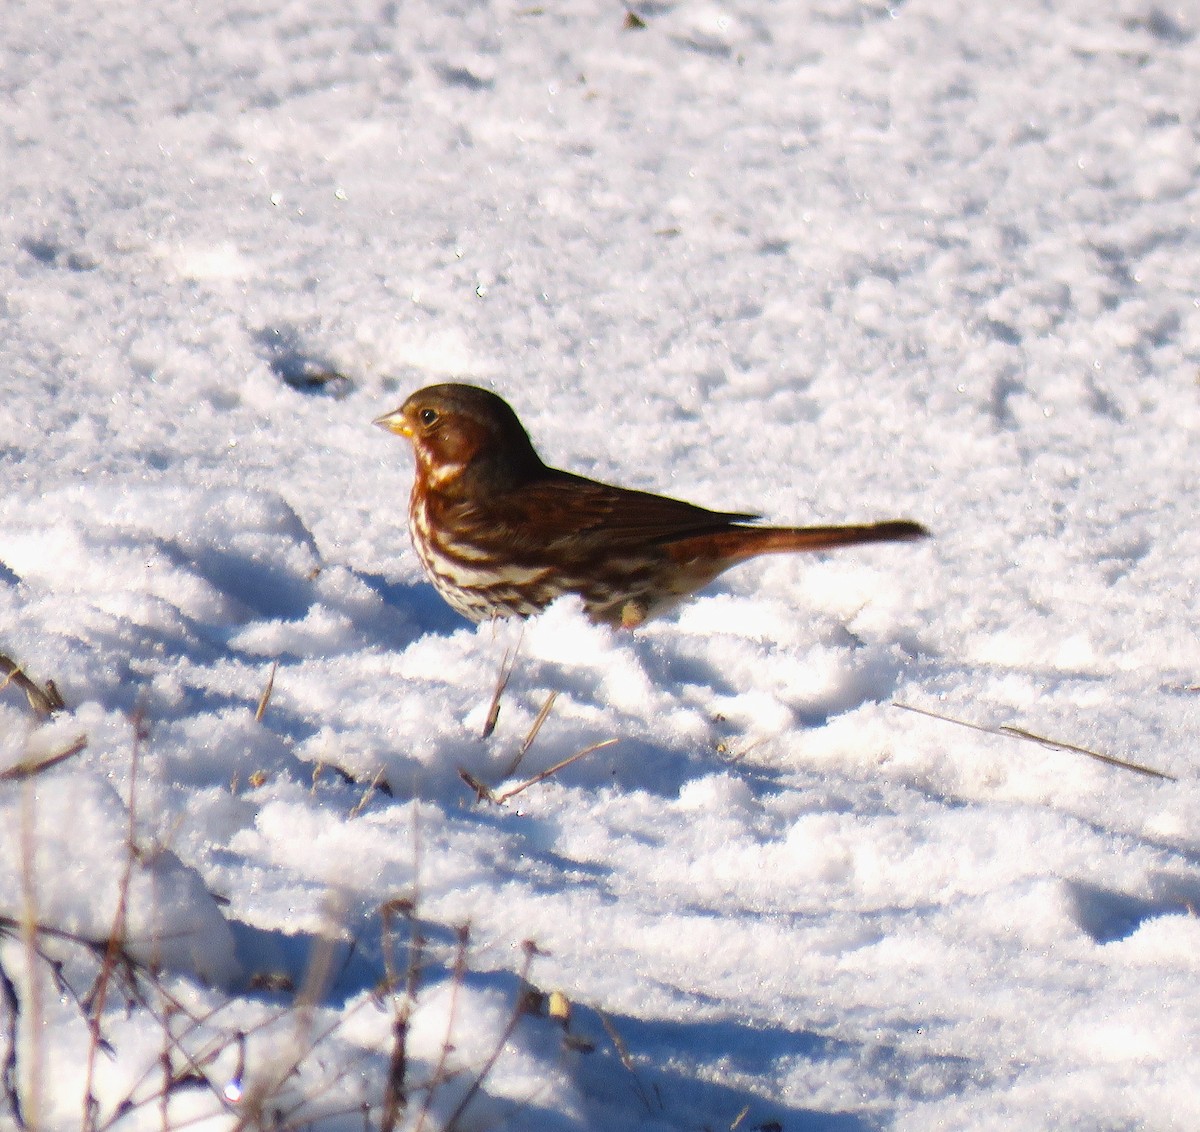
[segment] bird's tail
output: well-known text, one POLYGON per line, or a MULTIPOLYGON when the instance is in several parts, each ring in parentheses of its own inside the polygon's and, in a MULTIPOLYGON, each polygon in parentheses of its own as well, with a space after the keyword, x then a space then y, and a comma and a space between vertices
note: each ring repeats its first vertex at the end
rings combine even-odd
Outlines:
POLYGON ((763 527, 739 526, 711 536, 729 560, 730 564, 764 554, 813 551, 851 545, 879 542, 910 541, 928 537, 930 532, 918 523, 906 520, 892 520, 873 524, 817 527, 763 527))

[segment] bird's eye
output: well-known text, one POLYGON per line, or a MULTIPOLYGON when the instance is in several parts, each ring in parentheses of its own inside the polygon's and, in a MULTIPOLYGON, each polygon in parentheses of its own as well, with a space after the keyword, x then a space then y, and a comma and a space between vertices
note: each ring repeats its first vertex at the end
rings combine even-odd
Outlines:
POLYGON ((431 408, 425 408, 420 411, 419 416, 422 424, 426 426, 430 426, 438 420, 439 416, 438 412, 431 408))

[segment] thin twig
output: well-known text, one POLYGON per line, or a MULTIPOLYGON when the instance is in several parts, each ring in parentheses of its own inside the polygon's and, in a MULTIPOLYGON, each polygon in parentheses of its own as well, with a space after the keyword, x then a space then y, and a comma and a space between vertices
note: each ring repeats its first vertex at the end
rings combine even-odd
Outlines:
MULTIPOLYGON (((168 1005, 163 1013, 156 1011, 145 993, 134 983, 130 989, 131 996, 162 1029, 164 1045, 158 1066, 167 1070, 162 1088, 136 1101, 132 1099, 151 1078, 155 1067, 153 1062, 136 1082, 131 1085, 124 1100, 113 1109, 99 1132, 105 1132, 136 1111, 150 1107, 156 1100, 162 1105, 177 1088, 201 1085, 232 1113, 231 1104, 224 1091, 211 1081, 204 1070, 204 1065, 216 1059, 228 1046, 230 1039, 225 1035, 221 1035, 219 1044, 206 1053, 192 1054, 183 1046, 183 1038, 197 1030, 217 1013, 230 1005, 228 1001, 214 1008, 203 1018, 193 1018, 178 1001, 174 999, 160 982, 155 980, 151 983, 168 1005), (174 1015, 188 1017, 188 1024, 182 1035, 177 1036, 170 1027, 170 1018, 174 1015), (173 1051, 184 1062, 178 1070, 172 1065, 170 1055, 173 1051)), ((174 1132, 186 1126, 187 1121, 170 1125, 174 1132)))
POLYGON ((893 701, 892 706, 932 718, 984 733, 1020 739, 1036 743, 1046 748, 1080 754, 1109 765, 1153 778, 1173 782, 1178 780, 1175 776, 1148 766, 1122 759, 1067 742, 1039 735, 1025 729, 1009 725, 1003 725, 995 727, 980 724, 906 704, 893 701))
MULTIPOLYGON (((301 1093, 291 1109, 275 1108, 270 1115, 272 1128, 293 1129, 300 1127, 312 1128, 312 1118, 301 1115, 305 1107, 314 1104, 327 1092, 337 1087, 338 1083, 353 1076, 360 1080, 366 1074, 358 1067, 367 1061, 373 1051, 363 1050, 353 1059, 338 1070, 317 1090, 301 1093)), ((364 996, 322 1030, 317 1031, 308 1049, 304 1054, 304 1058, 312 1057, 324 1043, 353 1020, 355 1014, 367 1008, 373 1000, 364 996)), ((304 1063, 303 1059, 297 1061, 287 1077, 296 1074, 304 1063)), ((313 1058, 316 1065, 326 1065, 329 1059, 313 1058)), ((327 1113, 323 1112, 321 1116, 334 1115, 336 1111, 327 1113)))
POLYGON ((291 1010, 292 1031, 290 1047, 276 1063, 273 1072, 265 1072, 243 1093, 239 1103, 239 1118, 233 1127, 235 1132, 264 1127, 268 1124, 267 1103, 301 1066, 317 1044, 342 1024, 340 1019, 318 1037, 313 1038, 315 1011, 331 980, 335 942, 329 934, 314 937, 303 982, 291 1010))
POLYGON ((527 979, 533 957, 537 952, 536 946, 527 940, 524 950, 525 956, 519 976, 519 987, 516 1001, 505 1027, 476 1077, 446 1121, 445 1126, 448 1132, 454 1132, 459 1126, 457 1122, 482 1088, 520 1021, 529 1011, 530 994, 527 979))
POLYGON ((410 1011, 406 1005, 397 1008, 393 1016, 392 1033, 392 1045, 387 1071, 382 1112, 380 1119, 380 1132, 393 1132, 408 1103, 406 1082, 408 1058, 407 1047, 410 1011))
POLYGON ((169 1006, 164 1013, 163 1036, 163 1042, 159 1057, 164 1083, 161 1090, 159 1111, 161 1132, 169 1132, 169 1115, 171 1090, 171 1084, 174 1079, 174 1072, 171 1054, 171 1032, 170 1028, 171 1012, 169 1006))
POLYGON ((465 981, 467 965, 467 952, 470 936, 470 924, 463 924, 457 930, 457 942, 445 1033, 434 1070, 428 1085, 414 1132, 423 1132, 437 1088, 447 1079, 446 1065, 452 1045, 452 1040, 460 990, 465 981))
MULTIPOLYGON (((164 1090, 168 1092, 187 1084, 202 1084, 230 1113, 234 1111, 226 1092, 211 1081, 203 1068, 223 1053, 232 1039, 224 1034, 215 1037, 207 1051, 191 1052, 184 1046, 184 1039, 211 1023, 218 1013, 229 1008, 236 1000, 228 999, 199 1016, 195 1016, 155 977, 146 972, 147 979, 166 1004, 166 1010, 160 1013, 140 985, 136 976, 143 967, 122 950, 120 964, 128 973, 127 992, 132 1002, 142 1007, 162 1029, 164 1040, 184 1063, 158 1092, 152 1092, 137 1101, 132 1100, 155 1072, 153 1064, 131 1085, 125 1099, 115 1106, 99 1131, 104 1132, 137 1110, 150 1107, 164 1090), (176 1036, 170 1024, 170 1014, 187 1018, 189 1024, 176 1036)), ((38 925, 39 935, 76 945, 90 952, 101 963, 108 944, 45 925, 38 925)), ((63 981, 59 963, 39 947, 37 955, 55 974, 61 992, 69 995, 86 1016, 87 1008, 75 990, 63 981)), ((286 1013, 282 1011, 259 1022, 257 1029, 275 1025, 286 1013)), ((13 932, 15 921, 0 917, 0 931, 13 932)), ((106 1053, 113 1052, 107 1042, 101 1042, 106 1053)), ((185 1122, 173 1126, 177 1129, 187 1126, 185 1122)))
POLYGON ((35 960, 39 952, 39 925, 37 913, 36 824, 35 804, 36 794, 32 781, 26 780, 22 788, 21 825, 21 866, 22 908, 20 931, 29 976, 27 1014, 31 1039, 29 1051, 25 1118, 31 1128, 39 1129, 43 1097, 44 1069, 42 1037, 44 1021, 41 981, 38 977, 35 960))
POLYGON ((415 1004, 423 970, 424 950, 427 941, 417 919, 420 896, 421 847, 419 811, 414 802, 412 827, 413 849, 413 871, 412 898, 409 912, 410 930, 409 955, 406 976, 405 992, 409 1010, 415 1004))
MULTIPOLYGON (((17 1127, 23 1132, 27 1127, 21 1103, 18 1084, 18 1044, 20 1003, 16 988, 4 967, 0 963, 0 995, 8 1015, 8 1023, 6 1037, 7 1044, 1 1078, 7 1104, 17 1127)), ((31 979, 36 977, 36 971, 31 971, 31 979)))
POLYGON ((143 736, 143 719, 139 710, 133 717, 129 795, 129 812, 125 861, 119 886, 117 903, 99 974, 88 997, 90 1038, 86 1061, 84 1097, 83 1126, 88 1132, 96 1132, 100 1104, 94 1094, 95 1057, 103 1041, 100 1029, 100 1022, 112 976, 123 953, 126 933, 129 893, 136 854, 137 781, 141 743, 143 736))
POLYGON ((380 1132, 392 1132, 408 1104, 408 1047, 409 1025, 419 986, 425 940, 415 917, 418 904, 420 869, 420 842, 419 809, 414 802, 412 827, 413 845, 413 888, 411 898, 390 901, 381 908, 384 962, 388 989, 393 1001, 392 1043, 380 1122, 380 1132), (404 997, 397 994, 398 980, 394 962, 393 918, 397 913, 403 914, 409 925, 409 955, 404 997))
POLYGON ((632 1078, 639 1097, 648 1113, 654 1110, 627 1046, 611 1020, 601 1009, 595 1008, 597 1014, 605 1031, 613 1045, 623 1066, 632 1078))

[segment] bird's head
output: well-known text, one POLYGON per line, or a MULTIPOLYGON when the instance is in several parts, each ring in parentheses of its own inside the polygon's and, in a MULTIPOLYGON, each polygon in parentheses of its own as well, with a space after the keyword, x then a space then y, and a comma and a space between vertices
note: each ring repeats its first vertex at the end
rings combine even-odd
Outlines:
POLYGON ((376 425, 411 440, 420 477, 428 489, 451 492, 458 488, 507 490, 537 475, 544 467, 516 414, 503 399, 487 390, 466 384, 449 383, 427 387, 411 395, 399 408, 376 419, 376 425))

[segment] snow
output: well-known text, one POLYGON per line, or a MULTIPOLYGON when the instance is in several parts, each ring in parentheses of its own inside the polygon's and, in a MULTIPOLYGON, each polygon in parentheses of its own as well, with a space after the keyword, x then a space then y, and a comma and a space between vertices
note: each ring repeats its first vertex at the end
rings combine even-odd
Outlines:
MULTIPOLYGON (((232 1128, 251 1117, 338 1132, 379 1123, 397 1016, 407 1018, 405 1127, 560 1129, 1189 1128, 1197 1126, 1200 804, 1194 758, 1200 729, 1200 535, 1195 502, 1200 451, 1200 16, 1187 7, 1118 0, 1053 4, 650 3, 635 29, 620 4, 562 3, 41 3, 7 0, 0 39, 1 295, 0 653, 61 692, 67 709, 41 721, 12 682, 0 696, 0 771, 87 746, 49 770, 0 778, 0 962, 17 998, 15 1081, 29 1127, 79 1129, 89 1087, 104 1126, 232 1128), (790 523, 919 519, 935 539, 746 564, 670 616, 631 633, 592 626, 569 601, 527 624, 468 626, 426 584, 405 530, 410 456, 370 422, 420 386, 448 379, 484 384, 511 400, 547 460, 582 473, 790 523), (899 709, 897 702, 993 728, 1012 726, 1160 770, 1169 780, 899 709), (94 1043, 85 999, 111 936, 143 973, 114 972, 94 1043), (460 771, 500 793, 608 739, 614 740, 496 805, 477 799, 460 771), (205 1078, 161 1098, 164 1043, 205 1078), (390 961, 403 983, 413 936, 423 940, 414 998, 380 991, 390 961), (504 664, 513 664, 493 735, 481 738, 504 664), (566 1033, 529 987, 573 1004, 566 1033), (20 922, 53 929, 32 961, 20 922), (551 692, 558 694, 532 746, 519 751, 551 692)), ((8 1058, 11 1004, 0 998, 0 1054, 8 1058)))

